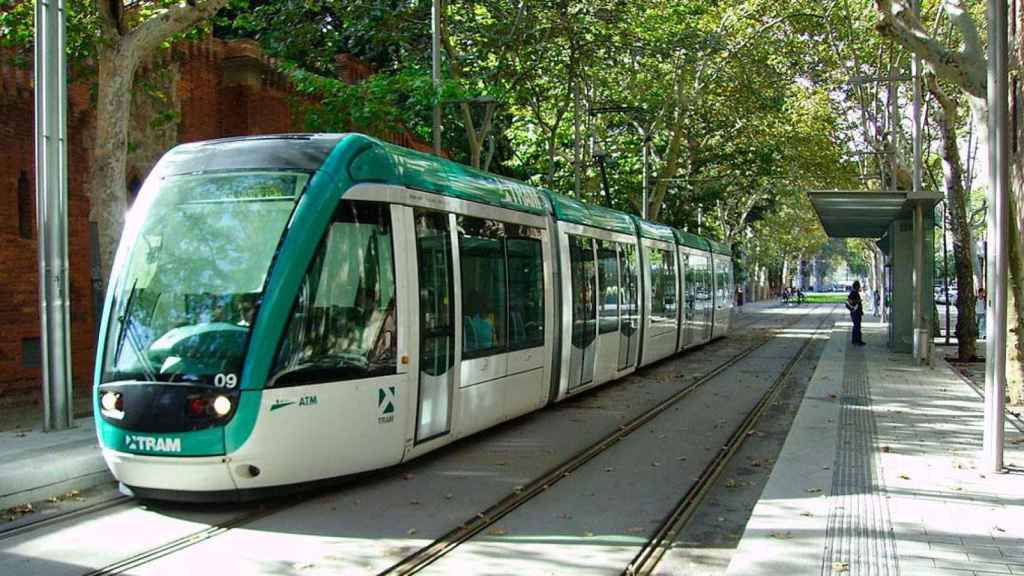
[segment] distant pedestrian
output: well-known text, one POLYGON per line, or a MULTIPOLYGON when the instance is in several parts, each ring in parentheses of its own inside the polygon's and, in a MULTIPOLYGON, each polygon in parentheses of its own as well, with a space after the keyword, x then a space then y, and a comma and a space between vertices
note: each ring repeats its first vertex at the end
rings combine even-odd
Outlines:
POLYGON ((874 308, 874 314, 877 318, 880 313, 880 292, 877 287, 873 292, 874 308))
POLYGON ((985 288, 980 288, 977 294, 976 305, 975 309, 978 328, 978 338, 986 338, 986 325, 987 295, 985 288))
POLYGON ((850 313, 853 325, 852 336, 852 343, 855 345, 865 345, 862 338, 861 321, 863 314, 862 300, 860 294, 860 285, 859 281, 854 281, 846 302, 846 306, 850 313))

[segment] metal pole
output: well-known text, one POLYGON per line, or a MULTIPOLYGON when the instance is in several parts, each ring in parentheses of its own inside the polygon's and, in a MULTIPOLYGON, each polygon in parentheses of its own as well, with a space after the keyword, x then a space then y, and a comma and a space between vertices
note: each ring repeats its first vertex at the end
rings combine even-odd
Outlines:
MULTIPOLYGON (((924 284, 924 243, 925 239, 923 205, 917 204, 915 208, 914 228, 914 274, 916 279, 914 298, 915 328, 918 332, 915 341, 916 346, 915 355, 920 362, 929 363, 931 343, 930 317, 932 311, 924 312, 924 292, 932 288, 924 284)), ((922 126, 921 119, 922 105, 921 82, 921 61, 916 55, 912 60, 912 106, 913 194, 916 198, 922 191, 922 126)), ((920 12, 920 0, 914 0, 913 5, 915 12, 920 12)))
POLYGON ((1005 380, 1007 304, 1007 242, 1009 170, 1008 166, 1007 45, 1007 0, 988 0, 989 36, 988 64, 989 144, 989 180, 987 221, 988 241, 987 283, 988 287, 987 314, 986 371, 983 452, 986 468, 991 472, 1003 472, 1005 380))
POLYGON ((432 0, 432 19, 431 23, 432 39, 432 80, 435 92, 435 100, 432 111, 433 121, 432 131, 433 145, 433 154, 441 156, 441 107, 439 90, 441 82, 440 75, 440 37, 441 15, 441 0, 432 0))
POLYGON ((947 218, 947 207, 944 202, 942 215, 943 223, 942 231, 943 245, 943 278, 945 301, 945 344, 949 346, 950 340, 950 309, 949 292, 948 269, 948 250, 946 222, 947 218))
POLYGON ((67 232, 66 77, 64 0, 40 0, 36 3, 35 22, 35 111, 37 217, 39 261, 41 345, 44 413, 43 426, 46 431, 69 428, 73 423, 72 386, 69 337, 67 232))
POLYGON ((648 198, 649 176, 648 169, 649 139, 645 134, 643 144, 643 181, 642 216, 643 220, 647 218, 648 206, 648 198))
POLYGON ((899 117, 897 113, 898 105, 898 91, 896 83, 896 77, 895 66, 890 64, 889 97, 890 110, 889 113, 891 148, 889 152, 890 170, 890 181, 889 190, 897 190, 898 163, 897 157, 898 153, 899 117))

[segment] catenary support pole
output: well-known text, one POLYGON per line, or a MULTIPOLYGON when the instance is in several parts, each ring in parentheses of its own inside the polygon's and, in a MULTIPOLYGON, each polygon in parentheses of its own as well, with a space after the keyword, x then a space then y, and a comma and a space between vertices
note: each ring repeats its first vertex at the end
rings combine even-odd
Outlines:
POLYGON ((441 105, 439 92, 440 88, 440 52, 441 0, 432 0, 432 17, 431 21, 432 41, 431 45, 432 57, 432 80, 435 93, 435 99, 432 112, 432 130, 433 152, 436 156, 441 156, 441 105))
POLYGON ((989 472, 1003 472, 1005 380, 1008 253, 1007 244, 1009 166, 1008 162, 1007 47, 1007 0, 988 0, 989 46, 988 52, 989 156, 989 179, 987 225, 987 322, 985 398, 983 448, 984 464, 989 472))
POLYGON ((73 423, 72 386, 70 356, 68 296, 67 220, 66 93, 65 23, 64 0, 40 0, 36 2, 35 23, 35 111, 37 218, 39 257, 41 353, 43 385, 44 431, 69 428, 73 423))

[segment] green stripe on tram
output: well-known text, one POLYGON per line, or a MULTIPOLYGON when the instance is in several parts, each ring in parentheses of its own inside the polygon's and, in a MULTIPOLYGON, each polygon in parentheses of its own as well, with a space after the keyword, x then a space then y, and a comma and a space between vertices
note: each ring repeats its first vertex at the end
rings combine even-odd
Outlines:
POLYGON ((241 399, 235 415, 224 428, 224 447, 227 454, 237 451, 250 437, 260 410, 263 388, 268 379, 282 334, 287 324, 296 296, 308 266, 340 199, 342 193, 353 185, 347 170, 349 160, 374 144, 373 140, 350 134, 340 141, 313 177, 298 204, 271 272, 250 340, 250 346, 243 366, 241 384, 241 399))

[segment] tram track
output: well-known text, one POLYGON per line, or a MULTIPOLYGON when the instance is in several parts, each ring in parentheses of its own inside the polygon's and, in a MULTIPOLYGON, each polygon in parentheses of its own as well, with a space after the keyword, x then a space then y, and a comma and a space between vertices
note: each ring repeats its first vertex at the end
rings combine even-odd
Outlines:
MULTIPOLYGON (((500 520, 547 490, 642 427, 689 395, 768 343, 770 339, 748 347, 703 375, 689 385, 666 398, 626 423, 619 425, 616 430, 531 482, 508 495, 497 503, 467 520, 463 524, 383 571, 378 572, 379 576, 415 574, 447 555, 469 540, 482 533, 500 520)), ((739 435, 736 449, 752 424, 770 403, 791 371, 814 338, 808 338, 755 408, 756 416, 749 415, 735 435, 739 435)), ((718 466, 707 479, 697 483, 709 487, 729 458, 719 455, 711 467, 718 466)), ((664 531, 659 528, 660 537, 655 533, 659 543, 679 532, 680 527, 664 531)), ((766 329, 784 330, 799 322, 805 315, 801 315, 783 327, 766 329)), ((815 330, 816 334, 832 316, 831 310, 815 330)), ((806 314, 811 313, 820 306, 813 306, 806 314)), ((729 457, 734 453, 735 448, 727 452, 729 457)), ((674 511, 669 519, 678 515, 674 511)), ((664 524, 671 527, 672 523, 668 521, 664 524)), ((651 550, 660 549, 660 544, 651 550)))
MULTIPOLYGON (((620 425, 615 431, 520 489, 515 491, 423 549, 387 569, 382 573, 401 574, 414 573, 442 556, 461 543, 491 526, 502 517, 551 486, 603 452, 704 384, 769 342, 765 339, 746 348, 704 374, 685 388, 674 393, 628 423, 620 425)), ((263 503, 257 508, 118 560, 84 573, 87 576, 105 576, 124 573, 275 514, 322 496, 322 492, 306 492, 263 503)), ((126 497, 119 497, 0 532, 0 540, 103 512, 121 506, 138 502, 126 497)), ((806 315, 816 310, 815 306, 807 308, 807 312, 781 325, 767 325, 764 330, 784 330, 797 323, 806 315)), ((762 322, 769 322, 781 315, 772 314, 766 317, 755 317, 749 322, 737 324, 736 329, 745 329, 762 322)))
POLYGON ((65 512, 50 515, 26 522, 18 523, 0 528, 0 541, 12 538, 37 530, 114 508, 132 503, 131 497, 120 495, 112 498, 106 499, 65 512))
MULTIPOLYGON (((805 341, 776 378, 708 465, 703 469, 693 485, 682 497, 652 536, 622 572, 623 576, 643 576, 654 574, 656 567, 702 503, 716 481, 753 431, 768 407, 777 399, 784 385, 814 340, 813 335, 805 341)), ((832 318, 830 311, 813 331, 816 336, 832 318)))

